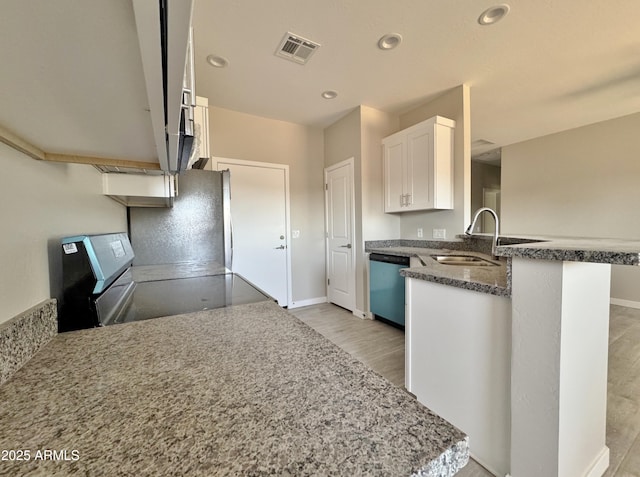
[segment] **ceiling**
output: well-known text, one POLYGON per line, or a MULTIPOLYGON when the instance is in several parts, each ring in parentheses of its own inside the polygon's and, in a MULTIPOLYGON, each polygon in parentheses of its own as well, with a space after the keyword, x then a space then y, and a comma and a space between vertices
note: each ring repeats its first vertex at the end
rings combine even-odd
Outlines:
MULTIPOLYGON (((476 154, 519 141, 640 111, 640 3, 636 0, 597 1, 571 0, 510 0, 510 15, 492 26, 480 26, 476 19, 492 2, 483 0, 195 0, 194 30, 197 95, 207 97, 211 105, 260 116, 323 128, 361 104, 392 113, 401 113, 463 83, 471 86, 471 141, 490 141, 488 146, 473 148, 476 154), (305 66, 279 58, 274 54, 286 31, 297 34, 321 44, 305 66), (389 32, 401 33, 404 41, 394 50, 383 51, 377 48, 378 38, 389 32), (208 54, 222 55, 230 61, 227 68, 213 68, 205 61, 208 54), (327 101, 320 96, 324 90, 337 90, 339 97, 327 101)), ((131 0, 104 0, 85 2, 74 0, 3 0, 0 18, 0 126, 47 152, 154 162, 157 158, 131 0)))
POLYGON ((158 161, 154 141, 134 15, 131 0, 78 1, 74 0, 2 0, 0 19, 0 126, 48 152, 128 159, 138 161, 158 161))
POLYGON ((477 152, 640 111, 640 3, 636 0, 599 1, 569 0, 509 0, 510 14, 494 25, 482 26, 476 21, 481 13, 495 3, 484 0, 322 0, 196 0, 194 13, 197 95, 208 97, 211 105, 259 116, 324 128, 360 104, 391 113, 401 113, 463 83, 471 87, 471 142, 485 140, 495 144, 473 148, 477 152), (275 52, 286 32, 291 32, 321 44, 305 66, 275 56, 275 52), (378 38, 389 32, 401 33, 403 41, 396 49, 384 51, 377 47, 378 38), (208 54, 222 55, 230 62, 226 68, 214 68, 205 62, 208 54), (325 89, 338 91, 338 97, 328 101, 320 96, 325 89))

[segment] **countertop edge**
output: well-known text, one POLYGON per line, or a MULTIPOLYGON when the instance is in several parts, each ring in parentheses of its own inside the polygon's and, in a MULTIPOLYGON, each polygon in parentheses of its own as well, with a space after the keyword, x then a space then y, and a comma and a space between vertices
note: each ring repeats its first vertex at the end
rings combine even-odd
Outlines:
POLYGON ((511 258, 521 258, 556 261, 567 261, 636 266, 640 266, 640 253, 636 252, 597 250, 582 249, 575 247, 562 247, 561 244, 556 244, 552 242, 542 242, 544 246, 537 245, 536 243, 519 245, 499 246, 496 251, 497 256, 511 258))
MULTIPOLYGON (((496 256, 510 258, 517 257, 531 259, 558 261, 567 261, 597 263, 605 263, 619 265, 640 266, 640 240, 631 240, 608 238, 597 238, 519 234, 499 235, 499 244, 496 251, 496 256)), ((488 242, 493 240, 493 236, 488 234, 475 234, 471 236, 457 236, 462 240, 476 240, 480 242, 488 242)))
POLYGON ((435 460, 431 462, 409 477, 452 477, 468 464, 470 458, 469 443, 469 437, 467 436, 462 440, 457 442, 451 446, 435 460))
POLYGON ((504 287, 473 281, 468 281, 452 278, 443 277, 426 272, 419 272, 414 269, 403 269, 399 273, 406 278, 418 279, 431 282, 455 287, 487 294, 509 298, 511 295, 511 291, 508 287, 504 287))
MULTIPOLYGON (((632 240, 605 238, 570 237, 520 234, 499 235, 499 244, 496 250, 496 256, 504 258, 522 258, 542 260, 582 262, 632 266, 640 266, 640 240, 632 240)), ((424 248, 448 249, 458 251, 467 251, 475 249, 475 245, 480 245, 483 249, 490 246, 493 236, 489 234, 475 234, 470 236, 460 235, 454 240, 443 241, 433 240, 418 240, 404 239, 369 241, 365 241, 365 253, 376 249, 395 247, 424 248)), ((398 253, 397 255, 412 256, 398 253)))

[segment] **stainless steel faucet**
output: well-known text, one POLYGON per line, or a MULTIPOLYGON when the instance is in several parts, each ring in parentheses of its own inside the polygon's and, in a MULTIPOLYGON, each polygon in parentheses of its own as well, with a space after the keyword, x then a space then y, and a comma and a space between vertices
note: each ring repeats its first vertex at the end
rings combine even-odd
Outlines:
POLYGON ((496 258, 496 249, 498 245, 499 229, 499 219, 497 214, 492 208, 484 207, 477 210, 472 221, 471 225, 465 230, 465 234, 471 236, 473 235, 473 231, 475 227, 478 218, 482 212, 489 212, 493 217, 495 222, 495 226, 494 237, 492 245, 492 255, 496 258))

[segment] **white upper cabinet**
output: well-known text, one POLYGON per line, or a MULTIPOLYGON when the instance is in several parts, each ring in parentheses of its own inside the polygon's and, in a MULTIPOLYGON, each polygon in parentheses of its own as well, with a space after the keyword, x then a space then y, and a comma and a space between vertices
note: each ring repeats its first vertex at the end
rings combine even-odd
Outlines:
POLYGON ((431 118, 383 139, 384 183, 384 211, 388 213, 435 209, 453 209, 453 133, 455 126, 455 121, 439 116, 431 118))

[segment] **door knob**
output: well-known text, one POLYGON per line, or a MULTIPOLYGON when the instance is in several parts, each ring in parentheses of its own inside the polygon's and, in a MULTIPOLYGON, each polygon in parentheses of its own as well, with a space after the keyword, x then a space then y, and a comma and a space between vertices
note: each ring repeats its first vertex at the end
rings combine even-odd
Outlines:
POLYGON ((276 249, 284 249, 286 248, 285 245, 280 245, 280 246, 273 248, 276 249))
POLYGON ((339 246, 342 248, 346 248, 351 249, 352 247, 351 243, 346 245, 339 246))

